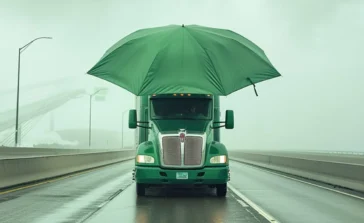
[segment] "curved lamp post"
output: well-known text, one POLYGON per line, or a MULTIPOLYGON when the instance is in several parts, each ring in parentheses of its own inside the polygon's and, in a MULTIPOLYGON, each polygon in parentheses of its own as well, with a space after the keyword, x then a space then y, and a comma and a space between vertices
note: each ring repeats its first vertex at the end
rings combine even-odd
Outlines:
POLYGON ((102 88, 104 89, 100 89, 95 92, 92 94, 88 94, 90 98, 89 99, 89 148, 91 148, 91 133, 92 117, 92 100, 93 96, 94 96, 101 91, 106 90, 108 89, 102 88))
POLYGON ((39 37, 34 39, 22 47, 18 49, 18 71, 17 88, 17 94, 16 111, 16 116, 15 133, 15 147, 19 146, 18 145, 18 133, 19 115, 19 92, 20 74, 20 57, 22 52, 23 52, 34 42, 41 39, 52 39, 52 37, 39 37))
POLYGON ((124 149, 124 119, 125 113, 129 111, 130 110, 124 110, 122 113, 122 131, 121 142, 121 146, 122 148, 120 149, 124 149))
MULTIPOLYGON (((92 117, 92 100, 93 96, 94 96, 101 91, 105 90, 109 90, 107 88, 103 88, 101 89, 100 89, 91 94, 85 93, 81 94, 84 95, 88 95, 89 97, 89 138, 88 140, 89 148, 91 148, 91 133, 92 117)), ((82 98, 82 96, 78 97, 74 97, 77 98, 82 98)))

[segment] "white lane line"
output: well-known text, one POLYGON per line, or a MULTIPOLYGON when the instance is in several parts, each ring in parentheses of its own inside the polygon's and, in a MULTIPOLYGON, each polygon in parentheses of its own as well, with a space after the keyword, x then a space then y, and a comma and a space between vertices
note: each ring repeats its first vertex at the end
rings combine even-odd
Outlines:
POLYGON ((100 208, 101 208, 109 202, 110 201, 106 201, 104 202, 97 207, 100 208))
POLYGON ((243 200, 250 206, 253 208, 260 214, 270 222, 279 223, 275 218, 265 211, 263 209, 253 202, 248 198, 240 192, 234 187, 229 183, 228 184, 228 188, 232 191, 243 200))
POLYGON ((246 203, 239 199, 236 199, 244 208, 249 207, 246 203))
MULTIPOLYGON (((127 173, 105 184, 100 187, 94 189, 82 196, 68 202, 64 204, 56 210, 51 213, 47 215, 43 216, 36 220, 37 223, 48 223, 50 222, 55 223, 68 221, 72 221, 71 217, 82 209, 86 208, 90 205, 95 202, 99 199, 124 185, 128 179, 131 181, 131 172, 127 173)), ((104 205, 107 203, 102 203, 99 207, 104 205)))
POLYGON ((289 179, 299 182, 307 184, 313 186, 323 189, 325 189, 334 192, 338 193, 358 199, 363 200, 364 200, 364 198, 359 196, 354 195, 349 193, 344 192, 330 188, 316 184, 312 183, 302 180, 301 180, 281 174, 268 170, 261 168, 249 165, 250 164, 242 163, 244 164, 260 170, 273 174, 289 179))

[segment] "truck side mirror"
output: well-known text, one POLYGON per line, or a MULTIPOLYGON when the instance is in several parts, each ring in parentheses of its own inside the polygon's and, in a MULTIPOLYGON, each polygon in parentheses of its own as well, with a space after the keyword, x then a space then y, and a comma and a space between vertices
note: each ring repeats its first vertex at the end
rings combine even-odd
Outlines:
POLYGON ((233 129, 234 127, 234 114, 233 110, 226 110, 225 117, 225 128, 228 129, 233 129))
POLYGON ((133 109, 129 111, 129 128, 133 129, 137 128, 137 111, 134 109, 133 109))

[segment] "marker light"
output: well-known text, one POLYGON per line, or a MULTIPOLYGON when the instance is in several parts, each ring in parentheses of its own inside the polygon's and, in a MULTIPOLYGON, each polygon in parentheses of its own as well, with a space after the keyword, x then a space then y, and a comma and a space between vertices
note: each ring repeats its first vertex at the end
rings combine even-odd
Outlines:
POLYGON ((176 94, 173 94, 173 96, 176 96, 176 94))
POLYGON ((184 96, 184 94, 179 94, 182 96, 184 96))
POLYGON ((144 155, 137 155, 136 159, 137 163, 154 163, 154 158, 152 156, 144 155))
POLYGON ((191 94, 188 94, 188 96, 191 96, 191 94))
POLYGON ((227 162, 227 159, 225 155, 220 155, 222 156, 215 156, 210 159, 210 163, 215 164, 222 164, 227 162))
POLYGON ((180 142, 184 143, 185 141, 185 134, 183 131, 182 134, 181 132, 179 136, 180 138, 180 142))

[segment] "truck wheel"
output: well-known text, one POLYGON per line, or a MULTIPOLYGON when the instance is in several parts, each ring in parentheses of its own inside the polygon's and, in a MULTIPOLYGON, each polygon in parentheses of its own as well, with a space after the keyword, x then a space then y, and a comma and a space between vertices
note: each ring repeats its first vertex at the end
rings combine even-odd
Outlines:
POLYGON ((225 197, 227 192, 227 185, 226 183, 224 184, 220 184, 216 185, 216 193, 218 197, 225 197))
POLYGON ((136 183, 136 192, 138 196, 145 196, 145 185, 140 183, 136 183))

